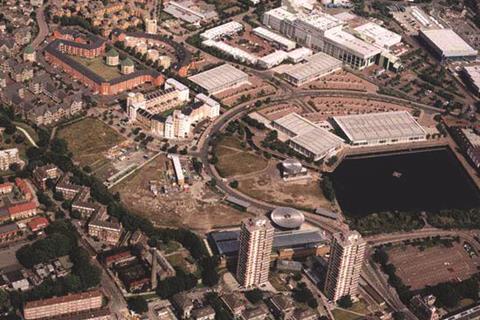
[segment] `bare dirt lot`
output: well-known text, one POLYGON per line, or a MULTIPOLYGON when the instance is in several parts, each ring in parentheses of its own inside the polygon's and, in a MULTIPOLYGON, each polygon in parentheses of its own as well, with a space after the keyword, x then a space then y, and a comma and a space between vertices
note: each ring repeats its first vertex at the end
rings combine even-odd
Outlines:
POLYGON ((249 196, 267 202, 285 206, 293 206, 304 209, 314 209, 320 207, 329 207, 330 203, 324 196, 319 186, 318 178, 313 172, 310 178, 294 181, 284 181, 280 176, 275 162, 271 161, 267 170, 257 175, 250 175, 238 178, 239 184, 238 189, 249 196))
POLYGON ((185 227, 201 231, 206 231, 212 228, 225 226, 238 225, 246 214, 220 202, 220 197, 205 187, 204 181, 194 180, 189 190, 178 191, 178 187, 172 186, 172 179, 173 175, 171 161, 164 156, 160 156, 153 161, 146 165, 131 178, 114 187, 114 192, 118 191, 124 204, 131 210, 142 216, 149 218, 155 224, 159 226, 185 227), (169 190, 167 194, 161 192, 155 197, 149 186, 151 180, 155 180, 169 190))
POLYGON ((410 285, 412 290, 421 289, 429 285, 434 285, 443 282, 469 279, 468 278, 477 272, 477 268, 480 264, 480 259, 477 255, 471 259, 464 249, 462 244, 454 243, 453 247, 438 246, 427 248, 423 251, 414 246, 406 246, 396 247, 388 251, 391 263, 396 267, 396 273, 408 287, 410 285))

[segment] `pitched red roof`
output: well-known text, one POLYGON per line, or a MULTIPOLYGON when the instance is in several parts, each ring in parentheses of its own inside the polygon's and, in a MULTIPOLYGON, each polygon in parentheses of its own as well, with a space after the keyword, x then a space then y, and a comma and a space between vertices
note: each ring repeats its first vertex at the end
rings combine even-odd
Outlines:
POLYGON ((48 226, 49 222, 45 217, 37 217, 35 218, 34 218, 30 221, 27 224, 29 228, 33 231, 36 231, 45 227, 48 226))
POLYGON ((14 215, 18 215, 16 214, 22 213, 26 211, 32 210, 37 208, 37 204, 33 201, 28 201, 30 202, 21 203, 13 205, 8 208, 8 211, 11 216, 14 215))
POLYGON ((23 194, 28 194, 30 193, 30 189, 29 189, 27 184, 25 180, 18 178, 17 179, 16 177, 15 182, 17 186, 23 194))

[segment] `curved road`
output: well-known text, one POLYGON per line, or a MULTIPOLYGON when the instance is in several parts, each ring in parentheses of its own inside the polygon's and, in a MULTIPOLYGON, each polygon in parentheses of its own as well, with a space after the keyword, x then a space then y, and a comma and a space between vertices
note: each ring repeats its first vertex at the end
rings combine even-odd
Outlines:
MULTIPOLYGON (((418 104, 404 99, 389 96, 342 90, 303 90, 305 91, 292 92, 285 94, 265 96, 236 106, 226 111, 212 122, 202 136, 198 144, 199 148, 198 153, 204 164, 206 174, 216 179, 218 188, 226 194, 251 203, 255 207, 266 212, 270 211, 278 206, 271 204, 247 196, 237 190, 230 187, 228 185, 218 173, 213 165, 209 164, 208 159, 210 144, 213 135, 221 130, 228 122, 239 118, 252 111, 247 105, 252 105, 258 100, 263 100, 270 97, 273 102, 280 102, 307 96, 332 96, 351 97, 356 98, 360 97, 398 103, 403 105, 407 104, 416 106, 423 109, 436 112, 440 111, 439 109, 425 105, 418 104)), ((320 225, 322 228, 332 232, 338 231, 342 229, 341 225, 329 219, 323 219, 316 215, 310 214, 306 214, 306 221, 316 225, 320 225)))
MULTIPOLYGON (((204 164, 205 172, 211 177, 216 179, 217 183, 217 188, 226 194, 248 202, 254 207, 266 213, 274 209, 276 206, 245 195, 237 190, 230 187, 218 173, 215 167, 208 162, 209 150, 213 135, 220 131, 228 122, 239 118, 252 111, 248 106, 253 104, 258 100, 266 99, 268 97, 262 97, 237 106, 226 111, 211 123, 204 133, 199 141, 199 154, 204 164)), ((420 104, 400 98, 382 95, 348 91, 342 90, 310 90, 306 91, 289 92, 285 94, 278 94, 269 96, 273 102, 277 102, 294 99, 307 96, 332 96, 351 97, 356 98, 360 97, 412 106, 431 112, 439 112, 442 110, 426 105, 420 104)), ((376 267, 371 265, 369 261, 366 261, 362 275, 363 281, 375 289, 387 302, 394 310, 403 312, 408 320, 414 320, 418 318, 403 304, 395 290, 388 283, 384 276, 376 267)), ((410 232, 366 237, 369 245, 376 245, 389 242, 398 242, 408 239, 425 237, 437 235, 451 235, 452 231, 441 230, 430 228, 410 232)), ((345 229, 346 226, 339 222, 323 218, 317 215, 309 213, 305 213, 306 221, 329 232, 337 232, 345 229)), ((476 243, 472 243, 476 249, 480 250, 480 244, 476 243)))
POLYGON ((42 5, 42 6, 36 9, 36 19, 39 30, 37 35, 33 41, 31 46, 35 49, 44 41, 47 36, 49 32, 49 29, 45 19, 45 15, 44 11, 45 9, 45 5, 42 5))

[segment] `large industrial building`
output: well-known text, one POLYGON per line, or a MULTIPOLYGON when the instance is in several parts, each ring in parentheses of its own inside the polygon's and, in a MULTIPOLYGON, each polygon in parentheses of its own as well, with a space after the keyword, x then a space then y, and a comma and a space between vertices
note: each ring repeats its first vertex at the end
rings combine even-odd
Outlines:
POLYGON ((263 22, 266 26, 303 45, 316 51, 322 51, 350 65, 352 68, 361 70, 378 62, 382 53, 388 51, 384 47, 370 43, 359 38, 344 30, 344 22, 331 15, 321 12, 312 12, 308 14, 300 13, 292 13, 283 7, 279 7, 266 12, 263 17, 263 22))
POLYGON ((421 30, 419 34, 420 38, 435 54, 441 61, 464 60, 476 60, 478 53, 478 51, 473 48, 456 33, 451 29, 432 29, 430 30, 421 30))
POLYGON ((236 68, 229 64, 224 64, 214 68, 200 73, 190 77, 188 79, 201 87, 206 90, 209 94, 213 94, 249 83, 248 80, 248 74, 236 68))
POLYGON ((273 126, 275 129, 289 137, 289 146, 293 149, 306 157, 317 161, 327 156, 332 155, 342 147, 343 143, 342 139, 317 125, 295 113, 291 113, 283 117, 273 121, 273 126))
POLYGON ((270 258, 272 249, 274 229, 269 220, 265 218, 250 218, 242 221, 239 239, 239 248, 237 270, 236 277, 238 281, 243 288, 250 288, 260 286, 268 282, 268 277, 270 266, 270 258))
POLYGON ((306 62, 297 64, 285 70, 282 75, 288 82, 296 86, 301 86, 305 84, 316 80, 328 74, 342 69, 342 61, 339 60, 324 53, 320 52, 316 54, 306 58, 306 62))
POLYGON ((333 301, 336 301, 343 296, 350 295, 353 299, 358 293, 358 284, 365 255, 366 242, 357 231, 350 231, 345 234, 341 233, 334 234, 331 248, 327 274, 325 284, 325 292, 327 297, 333 301))
POLYGON ((388 112, 365 114, 341 116, 333 118, 334 122, 345 135, 349 141, 354 146, 368 146, 412 142, 426 140, 426 132, 417 122, 409 112, 405 111, 398 111, 394 112, 388 112))

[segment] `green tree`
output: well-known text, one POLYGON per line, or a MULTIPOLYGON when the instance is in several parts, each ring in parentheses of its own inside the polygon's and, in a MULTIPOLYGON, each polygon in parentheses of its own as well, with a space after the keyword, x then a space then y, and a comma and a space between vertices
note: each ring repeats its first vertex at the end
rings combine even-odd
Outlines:
POLYGON ((144 297, 140 296, 135 296, 137 297, 132 297, 127 300, 128 306, 128 308, 138 314, 142 314, 148 311, 148 304, 144 297))
POLYGON ((260 289, 256 288, 255 289, 248 291, 245 292, 245 296, 251 303, 255 304, 259 302, 263 299, 263 293, 260 289))
POLYGON ((320 183, 320 187, 321 187, 323 193, 327 200, 332 201, 336 200, 335 199, 335 193, 332 181, 331 180, 328 176, 324 176, 320 183))
POLYGON ((399 311, 397 311, 392 314, 394 315, 392 315, 394 320, 405 320, 406 318, 404 313, 399 311))
POLYGON ((52 142, 51 146, 51 150, 56 153, 61 154, 67 154, 68 152, 68 146, 67 142, 63 139, 55 138, 52 142))
POLYGON ((353 301, 352 303, 351 297, 350 295, 346 295, 337 300, 337 304, 339 307, 347 309, 352 307, 353 305, 353 301))
POLYGON ((74 274, 68 274, 64 279, 64 283, 65 287, 68 292, 76 292, 81 290, 82 286, 81 280, 80 277, 74 274))

